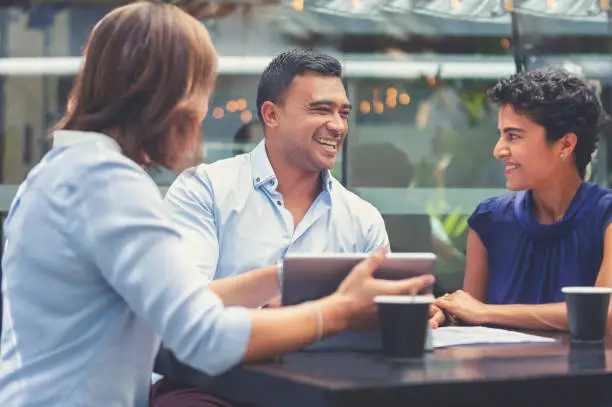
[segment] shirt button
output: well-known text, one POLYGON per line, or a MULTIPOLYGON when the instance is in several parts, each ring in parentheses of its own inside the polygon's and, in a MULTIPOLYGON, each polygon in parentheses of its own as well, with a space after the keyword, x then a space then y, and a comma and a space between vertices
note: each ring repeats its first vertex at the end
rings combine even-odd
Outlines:
POLYGON ((277 203, 280 207, 282 204, 282 203, 279 199, 279 201, 277 201, 277 203))
POLYGON ((257 177, 256 180, 256 182, 259 182, 260 181, 260 177, 257 177))
POLYGON ((274 186, 275 185, 275 181, 273 180, 272 181, 271 180, 269 184, 271 185, 269 186, 274 186))

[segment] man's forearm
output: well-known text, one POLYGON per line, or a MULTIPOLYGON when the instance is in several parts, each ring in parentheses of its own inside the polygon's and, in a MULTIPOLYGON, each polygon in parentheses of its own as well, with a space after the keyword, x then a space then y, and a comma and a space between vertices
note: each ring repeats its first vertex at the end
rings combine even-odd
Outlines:
POLYGON ((257 269, 237 276, 211 281, 210 287, 222 300, 225 306, 239 306, 255 308, 265 304, 280 294, 277 270, 277 266, 270 266, 265 268, 257 269))

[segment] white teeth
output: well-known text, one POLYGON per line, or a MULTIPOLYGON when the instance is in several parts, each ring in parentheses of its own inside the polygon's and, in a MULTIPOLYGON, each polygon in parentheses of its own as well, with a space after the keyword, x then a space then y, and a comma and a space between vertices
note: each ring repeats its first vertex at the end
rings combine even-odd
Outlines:
POLYGON ((318 143, 327 146, 334 147, 334 149, 337 145, 337 142, 324 140, 319 139, 315 139, 318 143))
POLYGON ((515 164, 513 165, 506 165, 505 168, 507 170, 511 170, 519 167, 519 165, 515 164))

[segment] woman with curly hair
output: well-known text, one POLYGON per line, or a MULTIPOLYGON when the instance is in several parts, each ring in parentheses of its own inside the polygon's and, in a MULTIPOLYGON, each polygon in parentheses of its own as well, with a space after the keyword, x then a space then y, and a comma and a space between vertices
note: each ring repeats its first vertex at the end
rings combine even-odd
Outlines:
MULTIPOLYGON (((435 305, 464 322, 470 324, 494 324, 518 328, 568 330, 567 316, 561 288, 565 286, 612 286, 612 194, 607 189, 584 181, 585 172, 597 144, 602 127, 607 118, 594 92, 587 83, 562 69, 547 68, 514 75, 502 80, 488 92, 489 99, 499 105, 498 122, 500 137, 494 149, 494 156, 503 162, 508 188, 514 193, 488 199, 479 204, 469 220, 466 267, 463 289, 438 299, 435 305)), ((444 320, 441 311, 433 317, 437 324, 444 320)))

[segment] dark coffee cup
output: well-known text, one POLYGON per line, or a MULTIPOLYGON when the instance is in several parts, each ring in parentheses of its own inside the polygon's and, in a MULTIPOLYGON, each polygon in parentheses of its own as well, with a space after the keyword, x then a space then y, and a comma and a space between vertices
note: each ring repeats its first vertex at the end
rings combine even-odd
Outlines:
POLYGON ((587 342, 599 342, 604 340, 606 331, 606 326, 608 310, 612 289, 605 287, 565 287, 561 289, 564 294, 567 308, 567 314, 571 337, 572 341, 587 342))
POLYGON ((378 311, 381 328, 381 332, 384 356, 395 359, 406 359, 423 357, 425 350, 425 345, 429 320, 429 309, 434 297, 430 295, 419 296, 399 295, 392 295, 388 296, 378 296, 374 298, 378 307, 378 311))

